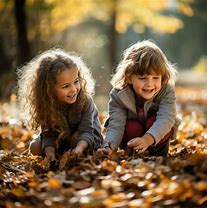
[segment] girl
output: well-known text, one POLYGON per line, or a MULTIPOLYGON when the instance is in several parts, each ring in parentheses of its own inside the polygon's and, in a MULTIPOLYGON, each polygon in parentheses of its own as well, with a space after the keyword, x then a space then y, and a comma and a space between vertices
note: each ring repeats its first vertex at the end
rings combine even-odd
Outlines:
POLYGON ((30 143, 30 152, 34 155, 45 155, 50 161, 55 160, 56 153, 60 153, 65 150, 71 149, 76 154, 80 155, 89 150, 97 149, 102 143, 101 129, 97 109, 91 97, 94 89, 94 81, 91 76, 89 70, 83 62, 80 57, 66 53, 63 49, 51 49, 37 56, 21 69, 17 70, 18 78, 18 96, 21 104, 24 108, 24 110, 28 110, 27 119, 31 127, 35 130, 41 130, 41 134, 30 143))
POLYGON ((168 152, 170 138, 175 138, 177 129, 180 122, 179 118, 176 114, 176 104, 175 89, 174 87, 176 71, 169 62, 164 54, 157 45, 150 41, 141 41, 143 42, 138 42, 126 49, 123 55, 123 59, 118 66, 115 74, 111 81, 113 88, 110 93, 109 110, 109 117, 106 122, 106 136, 104 146, 98 150, 98 153, 109 153, 119 147, 124 148, 128 147, 135 150, 140 153, 148 150, 151 155, 155 155, 166 156, 168 152))

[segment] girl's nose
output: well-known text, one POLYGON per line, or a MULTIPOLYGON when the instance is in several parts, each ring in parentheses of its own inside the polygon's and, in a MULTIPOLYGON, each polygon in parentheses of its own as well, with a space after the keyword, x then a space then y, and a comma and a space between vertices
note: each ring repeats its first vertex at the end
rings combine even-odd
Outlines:
POLYGON ((75 92, 76 90, 76 89, 75 85, 72 85, 71 88, 71 92, 75 92))

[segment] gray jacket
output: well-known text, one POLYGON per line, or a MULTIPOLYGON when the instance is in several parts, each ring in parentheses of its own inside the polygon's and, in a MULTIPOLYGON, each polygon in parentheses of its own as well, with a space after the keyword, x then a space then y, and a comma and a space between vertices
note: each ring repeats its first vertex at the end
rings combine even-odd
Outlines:
MULTIPOLYGON (((119 146, 123 137, 125 128, 126 120, 131 119, 137 119, 137 115, 135 99, 135 95, 133 90, 131 86, 128 86, 121 90, 113 88, 110 93, 109 108, 109 117, 106 122, 105 126, 107 131, 106 132, 106 136, 105 140, 104 147, 110 145, 112 149, 117 149, 119 146)), ((153 136, 155 140, 155 145, 159 143, 159 142, 170 130, 173 126, 173 140, 176 136, 177 130, 181 120, 177 114, 176 106, 176 102, 175 91, 174 86, 168 85, 162 87, 160 91, 151 99, 146 101, 144 107, 145 120, 149 111, 149 110, 153 110, 157 111, 156 120, 147 132, 153 136)))
MULTIPOLYGON (((70 143, 73 146, 77 144, 79 140, 86 140, 89 146, 89 149, 95 149, 100 148, 103 142, 103 138, 101 132, 101 126, 98 115, 98 111, 93 100, 89 97, 88 102, 87 100, 86 104, 81 112, 75 113, 71 116, 70 121, 70 126, 77 132, 77 136, 69 138, 69 140, 70 144, 64 144, 67 146, 71 146, 70 143)), ((47 146, 55 146, 55 140, 56 140, 58 136, 58 132, 49 130, 41 133, 42 141, 42 147, 43 151, 47 146)))

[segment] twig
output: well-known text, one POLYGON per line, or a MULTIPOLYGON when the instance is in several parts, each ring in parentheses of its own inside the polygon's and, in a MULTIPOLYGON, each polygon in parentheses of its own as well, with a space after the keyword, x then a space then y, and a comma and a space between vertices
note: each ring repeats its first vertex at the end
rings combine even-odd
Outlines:
POLYGON ((6 162, 0 161, 0 165, 4 168, 10 171, 16 171, 21 173, 24 174, 27 172, 25 171, 24 171, 13 166, 9 164, 4 163, 6 162))

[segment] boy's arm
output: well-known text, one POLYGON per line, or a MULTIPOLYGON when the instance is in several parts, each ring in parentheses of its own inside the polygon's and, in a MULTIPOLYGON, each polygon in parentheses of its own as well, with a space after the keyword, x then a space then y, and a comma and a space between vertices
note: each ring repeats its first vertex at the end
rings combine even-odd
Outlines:
POLYGON ((154 137, 155 141, 154 145, 158 144, 161 139, 171 130, 175 123, 176 113, 176 103, 175 90, 173 86, 168 85, 161 93, 160 98, 159 108, 157 112, 156 120, 146 133, 151 135, 154 137))
POLYGON ((109 147, 113 150, 116 150, 119 146, 122 140, 124 133, 125 126, 127 117, 127 112, 124 106, 119 99, 117 95, 117 91, 113 90, 112 91, 110 94, 109 107, 109 116, 105 124, 106 130, 106 135, 105 142, 103 146, 104 147, 109 147))

